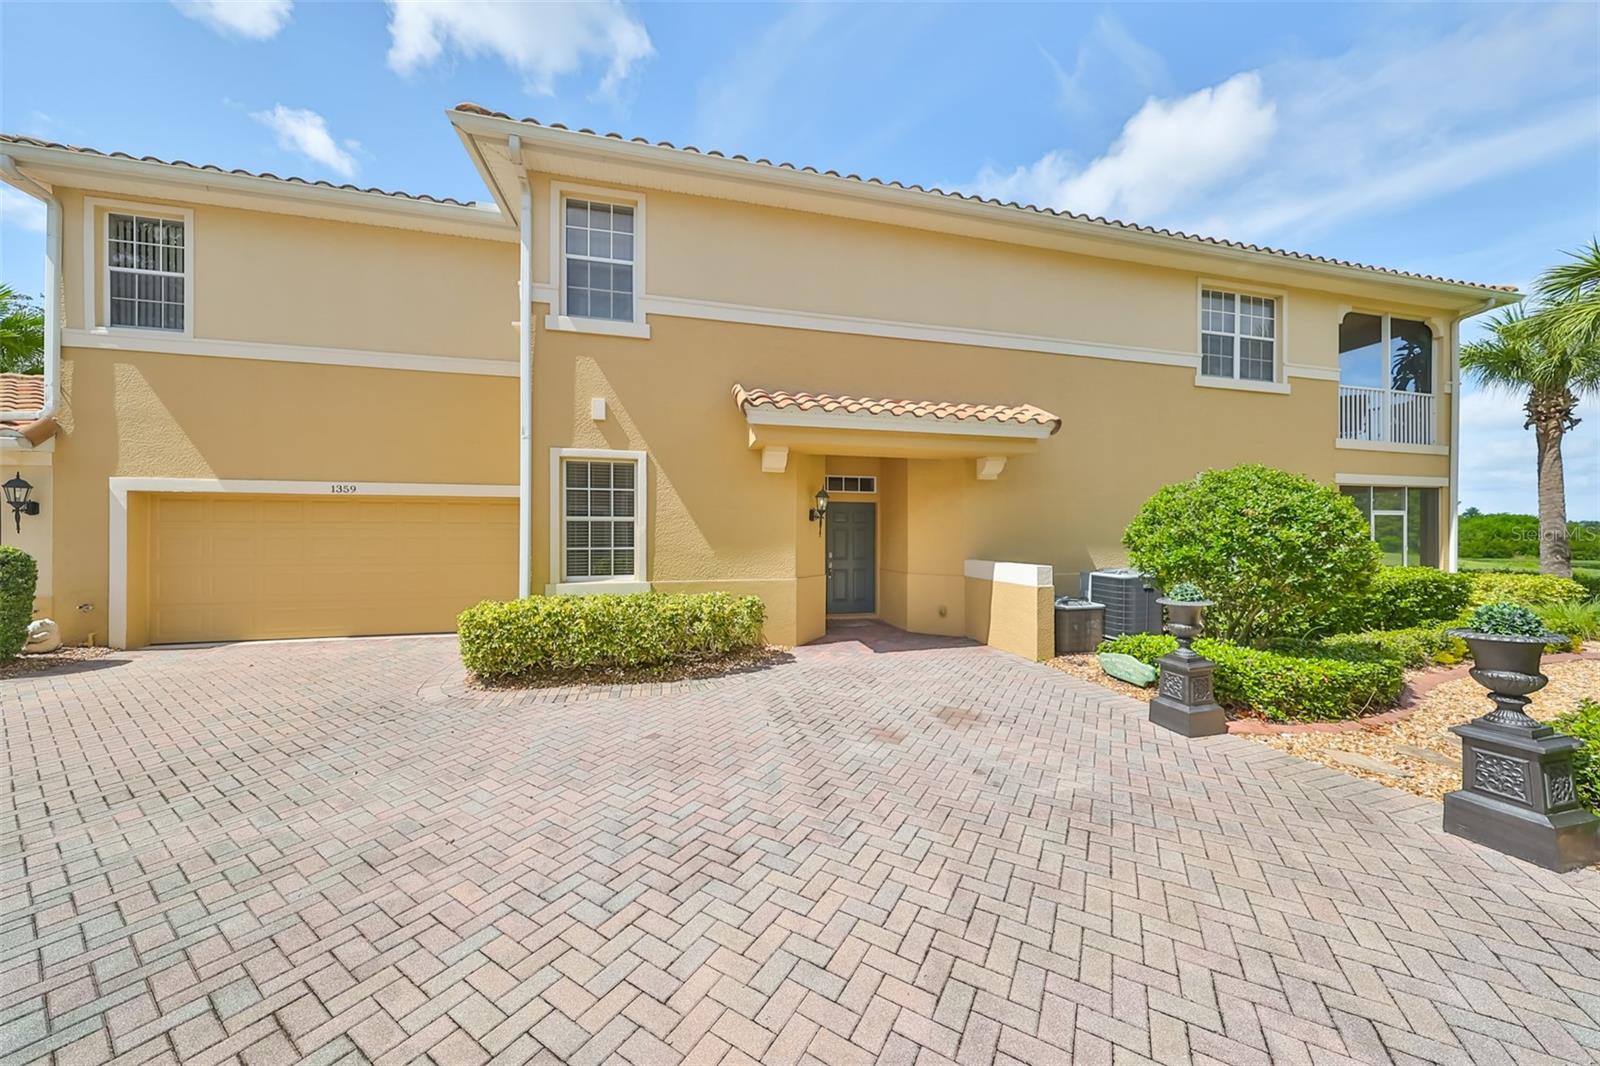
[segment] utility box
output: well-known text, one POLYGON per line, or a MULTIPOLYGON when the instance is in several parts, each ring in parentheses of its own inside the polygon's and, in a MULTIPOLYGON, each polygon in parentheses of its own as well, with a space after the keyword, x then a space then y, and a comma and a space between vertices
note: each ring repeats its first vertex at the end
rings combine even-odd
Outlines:
POLYGON ((1055 651, 1057 655, 1094 652, 1103 638, 1105 605, 1073 597, 1060 597, 1054 601, 1055 617, 1055 651))
POLYGON ((1083 573, 1081 580, 1081 598, 1104 605, 1104 635, 1107 639, 1131 633, 1160 633, 1163 628, 1162 609, 1156 601, 1159 593, 1151 576, 1130 568, 1114 568, 1083 573))

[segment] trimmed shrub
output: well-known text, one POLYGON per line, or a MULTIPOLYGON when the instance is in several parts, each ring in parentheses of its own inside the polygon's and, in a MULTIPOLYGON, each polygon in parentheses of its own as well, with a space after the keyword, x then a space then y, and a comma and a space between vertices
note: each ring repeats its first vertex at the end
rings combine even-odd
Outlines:
POLYGON ((1588 598, 1584 586, 1573 580, 1545 574, 1484 572, 1479 571, 1468 574, 1472 587, 1471 604, 1475 606, 1501 601, 1513 602, 1529 607, 1538 607, 1561 602, 1581 601, 1588 598))
POLYGON ((1585 745, 1573 753, 1573 770, 1579 801, 1588 808, 1600 813, 1600 702, 1584 698, 1576 709, 1551 720, 1548 724, 1563 733, 1583 741, 1585 745))
MULTIPOLYGON (((1404 684, 1400 661, 1376 656, 1364 648, 1347 657, 1296 650, 1266 650, 1245 647, 1204 637, 1194 642, 1194 649, 1217 664, 1213 679, 1217 700, 1230 707, 1249 708, 1273 721, 1303 721, 1348 719, 1393 704, 1404 684)), ((1100 652, 1129 654, 1151 664, 1178 645, 1172 637, 1145 634, 1123 636, 1101 643, 1100 652)))
POLYGON ((1217 638, 1247 644, 1269 635, 1302 634, 1330 611, 1336 611, 1365 595, 1378 568, 1380 553, 1355 505, 1333 488, 1296 474, 1254 464, 1223 470, 1207 470, 1193 480, 1164 486, 1146 502, 1123 534, 1132 565, 1153 575, 1164 589, 1190 580, 1205 590, 1215 604, 1207 613, 1206 629, 1217 638))
POLYGON ((1369 630, 1396 630, 1433 625, 1454 620, 1467 608, 1472 594, 1472 579, 1465 574, 1445 572, 1428 567, 1383 567, 1378 572, 1368 592, 1356 602, 1333 615, 1322 629, 1336 633, 1354 633, 1369 630))
POLYGON ((1394 660, 1411 669, 1432 664, 1452 664, 1461 662, 1467 656, 1467 646, 1463 640, 1449 635, 1445 627, 1418 626, 1391 630, 1371 630, 1358 633, 1340 634, 1324 638, 1316 643, 1319 649, 1330 654, 1353 657, 1364 652, 1370 652, 1380 657, 1394 660))
POLYGON ((457 618, 462 660, 471 672, 486 681, 503 681, 597 668, 641 667, 711 658, 761 645, 765 606, 756 596, 734 597, 724 593, 674 594, 643 593, 627 595, 539 596, 511 601, 484 601, 466 610, 457 618))
POLYGON ((8 660, 20 654, 27 641, 27 631, 32 619, 34 598, 37 584, 37 565, 32 557, 18 548, 0 545, 0 660, 8 660))
POLYGON ((1574 570, 1573 580, 1584 588, 1586 595, 1591 598, 1600 598, 1600 571, 1586 570, 1574 570))

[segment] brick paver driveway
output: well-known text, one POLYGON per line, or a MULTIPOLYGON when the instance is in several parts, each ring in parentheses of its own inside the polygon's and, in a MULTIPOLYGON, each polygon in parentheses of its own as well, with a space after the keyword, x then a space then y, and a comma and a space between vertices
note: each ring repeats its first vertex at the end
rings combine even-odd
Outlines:
POLYGON ((1237 739, 1185 740, 1151 730, 1140 706, 1039 666, 976 646, 889 641, 869 627, 850 640, 798 650, 792 662, 736 677, 627 690, 482 695, 464 690, 448 638, 232 646, 123 655, 69 675, 0 682, 7 764, 0 1046, 3 1061, 388 1061, 869 1062, 1575 1063, 1600 1057, 1600 875, 1548 875, 1436 833, 1438 807, 1237 739))

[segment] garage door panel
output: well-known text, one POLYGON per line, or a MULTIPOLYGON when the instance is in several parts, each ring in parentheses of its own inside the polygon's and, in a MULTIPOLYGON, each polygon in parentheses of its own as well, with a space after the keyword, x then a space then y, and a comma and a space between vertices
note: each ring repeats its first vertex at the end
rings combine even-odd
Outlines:
POLYGON ((185 495, 152 496, 147 616, 152 643, 448 631, 460 610, 483 599, 515 595, 517 503, 504 499, 332 499, 282 496, 233 497, 185 495))

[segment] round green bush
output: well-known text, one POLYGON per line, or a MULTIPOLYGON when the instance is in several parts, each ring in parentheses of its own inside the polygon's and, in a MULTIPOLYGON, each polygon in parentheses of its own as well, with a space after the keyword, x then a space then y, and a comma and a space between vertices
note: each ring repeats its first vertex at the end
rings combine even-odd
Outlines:
POLYGON ((1206 595, 1198 585, 1189 581, 1180 581, 1165 591, 1166 598, 1174 601, 1188 603, 1198 602, 1206 600, 1206 595))
POLYGON ((1573 753, 1573 772, 1579 801, 1588 808, 1600 814, 1600 702, 1585 697, 1573 711, 1551 720, 1549 724, 1562 733, 1579 739, 1584 745, 1573 753))
POLYGON ((1146 502, 1123 535, 1131 563, 1166 586, 1189 580, 1203 587, 1215 604, 1207 613, 1207 629, 1216 638, 1249 645, 1270 636, 1303 634, 1329 613, 1344 610, 1367 593, 1379 568, 1380 553, 1355 505, 1334 489, 1301 475, 1258 465, 1244 465, 1225 470, 1207 470, 1192 480, 1165 486, 1146 502))
POLYGON ((11 659, 20 654, 27 640, 27 630, 32 620, 33 606, 37 583, 37 565, 32 557, 18 548, 0 545, 0 660, 11 659))

